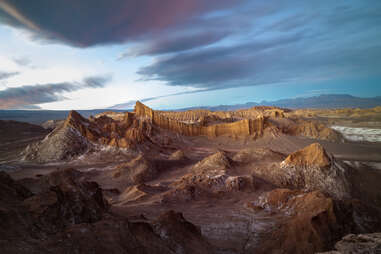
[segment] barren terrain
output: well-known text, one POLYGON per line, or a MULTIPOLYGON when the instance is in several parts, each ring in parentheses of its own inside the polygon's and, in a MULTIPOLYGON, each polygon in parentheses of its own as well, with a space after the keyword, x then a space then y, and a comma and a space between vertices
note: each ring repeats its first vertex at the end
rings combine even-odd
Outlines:
POLYGON ((380 110, 331 110, 319 111, 303 110, 293 111, 279 108, 263 107, 227 112, 214 112, 203 110, 180 112, 167 112, 155 111, 138 102, 133 113, 107 113, 85 118, 75 112, 49 132, 41 127, 24 123, 1 121, 0 169, 12 178, 2 176, 0 184, 1 193, 13 193, 14 199, 0 195, 0 224, 1 228, 14 227, 13 231, 0 230, 0 247, 7 253, 158 253, 313 253, 331 250, 338 241, 347 234, 367 234, 381 231, 381 194, 379 186, 381 174, 380 110), (371 128, 377 131, 369 133, 365 131, 355 133, 347 128, 371 128), (80 240, 88 243, 75 244, 80 240))

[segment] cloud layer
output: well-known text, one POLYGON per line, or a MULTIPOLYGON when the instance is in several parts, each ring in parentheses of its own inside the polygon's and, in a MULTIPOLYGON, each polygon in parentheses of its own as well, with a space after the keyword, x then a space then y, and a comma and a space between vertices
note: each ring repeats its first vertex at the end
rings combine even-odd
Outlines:
POLYGON ((19 72, 6 72, 0 71, 0 80, 7 79, 11 77, 19 74, 19 72))
MULTIPOLYGON (((373 0, 342 0, 334 1, 324 0, 316 2, 295 0, 249 1, 227 0, 165 0, 161 1, 153 0, 142 1, 132 0, 57 0, 53 1, 41 0, 28 1, 4 0, 0 3, 0 23, 32 31, 35 39, 63 43, 78 47, 88 47, 107 44, 133 43, 126 52, 122 53, 120 59, 145 56, 154 57, 152 64, 142 67, 138 72, 144 80, 154 80, 165 81, 168 85, 194 87, 207 90, 275 83, 294 83, 307 84, 321 80, 337 80, 347 78, 355 79, 371 76, 381 76, 381 1, 373 0)), ((97 87, 97 80, 89 80, 90 86, 97 87)))
POLYGON ((144 1, 130 0, 113 0, 109 1, 99 0, 58 0, 52 1, 40 0, 28 1, 4 0, 0 3, 2 21, 10 25, 22 27, 29 29, 35 32, 49 40, 61 40, 74 45, 84 47, 96 45, 123 42, 145 36, 149 34, 159 33, 176 25, 188 22, 191 17, 203 14, 209 11, 230 6, 239 0, 208 0, 210 1, 198 0, 189 1, 181 0, 165 0, 161 1, 151 0, 144 1))
POLYGON ((90 88, 98 88, 103 87, 111 80, 111 76, 95 76, 93 77, 89 77, 80 82, 67 82, 48 84, 22 85, 24 86, 14 87, 9 88, 0 91, 0 109, 22 109, 39 108, 36 104, 48 103, 65 99, 63 93, 68 92, 76 91, 81 89, 90 88))

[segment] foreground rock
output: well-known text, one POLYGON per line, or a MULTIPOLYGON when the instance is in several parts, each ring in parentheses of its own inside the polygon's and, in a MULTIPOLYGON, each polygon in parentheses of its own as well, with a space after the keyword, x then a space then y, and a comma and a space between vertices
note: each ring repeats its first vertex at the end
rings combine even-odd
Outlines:
POLYGON ((153 222, 146 220, 131 222, 124 218, 111 214, 108 210, 108 205, 103 196, 102 191, 96 183, 83 181, 81 173, 71 169, 55 172, 34 182, 36 193, 34 194, 10 178, 7 174, 0 172, 0 247, 1 253, 99 253, 158 253, 213 253, 213 250, 208 243, 202 236, 199 229, 185 220, 181 214, 171 212, 160 217, 157 221, 153 222))
POLYGON ((381 253, 381 233, 374 233, 372 234, 360 234, 358 235, 350 234, 344 237, 340 241, 335 244, 335 251, 324 252, 324 254, 350 254, 348 253, 355 254, 376 254, 381 253))
POLYGON ((281 189, 276 189, 262 195, 258 200, 248 205, 255 209, 260 208, 287 215, 284 220, 279 223, 272 233, 267 239, 263 239, 263 243, 260 247, 254 246, 252 250, 256 253, 313 253, 326 250, 333 246, 334 241, 339 237, 339 228, 334 210, 334 203, 332 199, 317 191, 306 193, 297 190, 281 189))
MULTIPOLYGON (((339 201, 334 200, 319 191, 305 192, 299 190, 281 189, 276 189, 264 193, 256 200, 247 204, 247 207, 256 212, 264 210, 272 214, 274 218, 281 216, 273 230, 264 238, 259 246, 255 245, 248 245, 248 254, 251 251, 257 253, 313 253, 330 250, 339 239, 343 236, 350 233, 372 233, 381 231, 381 214, 379 209, 372 207, 366 205, 357 200, 339 201)), ((342 252, 345 253, 353 253, 351 252, 342 252)))

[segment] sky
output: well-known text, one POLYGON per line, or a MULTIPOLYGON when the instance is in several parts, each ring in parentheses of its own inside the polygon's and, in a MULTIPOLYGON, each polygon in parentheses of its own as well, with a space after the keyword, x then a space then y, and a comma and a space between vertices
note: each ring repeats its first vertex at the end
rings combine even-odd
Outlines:
POLYGON ((32 0, 0 0, 0 109, 54 109, 58 110, 107 108, 117 105, 131 108, 135 101, 139 100, 154 108, 161 109, 268 101, 289 98, 316 96, 322 94, 348 94, 361 97, 381 96, 381 0, 330 0, 312 1, 290 0, 207 0, 32 0))

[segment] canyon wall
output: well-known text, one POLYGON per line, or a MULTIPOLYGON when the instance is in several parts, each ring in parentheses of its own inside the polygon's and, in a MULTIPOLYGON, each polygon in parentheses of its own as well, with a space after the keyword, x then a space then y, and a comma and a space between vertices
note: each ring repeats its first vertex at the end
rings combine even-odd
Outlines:
MULTIPOLYGON (((135 113, 137 117, 150 118, 153 124, 161 128, 173 131, 182 135, 189 136, 198 136, 219 137, 217 136, 227 135, 235 137, 240 136, 253 136, 257 137, 263 134, 265 118, 260 114, 254 119, 245 119, 233 122, 226 123, 222 123, 206 126, 199 124, 188 124, 181 121, 193 119, 196 120, 196 112, 187 116, 190 117, 186 119, 178 113, 175 114, 182 120, 176 120, 169 117, 170 113, 168 112, 155 111, 137 101, 135 108, 135 113)), ((206 111, 200 111, 202 116, 206 115, 206 111)))

